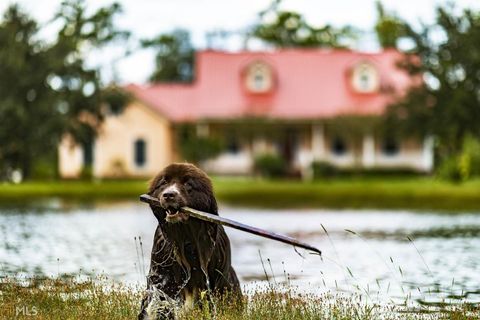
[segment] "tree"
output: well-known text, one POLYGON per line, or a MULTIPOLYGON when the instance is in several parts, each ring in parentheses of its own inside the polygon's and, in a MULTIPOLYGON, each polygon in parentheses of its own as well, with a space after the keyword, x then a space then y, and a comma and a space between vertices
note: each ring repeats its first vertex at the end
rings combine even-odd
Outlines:
POLYGON ((189 32, 182 29, 177 29, 169 33, 160 35, 153 39, 141 41, 144 48, 153 48, 156 52, 156 59, 155 57, 156 68, 150 77, 150 81, 155 82, 192 82, 194 75, 194 49, 191 42, 189 32))
POLYGON ((480 139, 480 58, 480 50, 478 46, 480 42, 480 13, 465 9, 461 14, 454 14, 454 7, 438 7, 436 17, 436 24, 429 26, 423 26, 421 31, 415 31, 410 25, 405 25, 406 35, 415 47, 406 54, 405 60, 402 64, 414 79, 422 80, 412 87, 403 99, 393 105, 389 108, 388 117, 392 125, 405 134, 415 134, 420 135, 431 134, 435 136, 438 146, 438 150, 440 158, 446 158, 460 153, 465 137, 470 136, 476 139, 480 139))
POLYGON ((40 47, 40 43, 34 38, 39 29, 37 23, 19 11, 18 6, 11 6, 5 14, 4 21, 0 26, 0 139, 1 143, 0 152, 0 161, 3 171, 11 167, 29 167, 30 158, 26 154, 34 152, 30 149, 37 147, 29 142, 36 133, 30 126, 30 122, 27 118, 31 117, 33 121, 43 121, 45 117, 44 112, 45 104, 33 104, 37 99, 50 100, 50 93, 44 90, 42 75, 42 70, 44 66, 44 59, 34 51, 40 47))
POLYGON ((254 26, 250 36, 259 39, 266 43, 278 48, 299 47, 322 47, 339 48, 346 47, 347 42, 355 38, 355 31, 350 27, 346 27, 338 29, 328 25, 318 28, 311 25, 299 13, 291 11, 282 11, 278 9, 280 1, 276 0, 272 4, 267 10, 263 11, 259 14, 260 22, 254 26))
POLYGON ((378 40, 380 44, 383 48, 397 48, 398 40, 405 34, 404 28, 404 24, 401 19, 396 16, 395 14, 386 12, 386 11, 383 5, 380 1, 376 1, 376 8, 378 17, 375 26, 375 30, 378 40))
POLYGON ((96 134, 96 130, 103 119, 105 110, 102 106, 104 97, 98 69, 86 67, 85 56, 88 51, 102 46, 118 38, 125 37, 126 33, 117 31, 113 23, 113 18, 120 10, 118 3, 101 9, 90 15, 86 15, 86 9, 81 0, 64 1, 54 19, 61 27, 54 42, 46 42, 38 39, 38 34, 41 28, 35 21, 24 13, 15 5, 8 8, 0 25, 0 139, 2 147, 0 149, 0 171, 14 168, 21 169, 25 178, 29 178, 34 161, 47 157, 53 162, 59 142, 66 134, 70 134, 76 141, 83 142, 89 140, 96 134))

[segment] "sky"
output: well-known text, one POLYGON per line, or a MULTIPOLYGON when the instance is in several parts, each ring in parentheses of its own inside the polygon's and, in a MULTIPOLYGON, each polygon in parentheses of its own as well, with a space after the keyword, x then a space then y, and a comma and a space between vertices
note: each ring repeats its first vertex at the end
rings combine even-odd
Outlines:
MULTIPOLYGON (((272 0, 238 0, 234 1, 222 0, 117 0, 123 7, 123 12, 116 20, 118 27, 132 31, 132 38, 128 45, 133 48, 137 45, 137 40, 153 37, 176 28, 186 28, 191 32, 193 44, 198 48, 207 47, 206 33, 216 29, 242 31, 255 23, 258 18, 258 13, 269 6, 272 0)), ((357 49, 367 51, 377 50, 377 46, 371 32, 376 19, 375 0, 283 0, 280 9, 297 11, 303 15, 310 24, 317 26, 328 24, 339 27, 346 25, 351 25, 366 32, 357 45, 357 49)), ((123 59, 124 46, 114 47, 92 54, 89 63, 102 68, 103 76, 106 81, 114 78, 124 83, 145 83, 154 66, 154 53, 150 50, 139 50, 123 59)), ((428 23, 433 21, 435 7, 439 4, 445 4, 449 0, 383 0, 382 2, 387 9, 395 11, 400 17, 411 23, 417 24, 421 21, 428 23)), ((11 4, 17 3, 41 23, 47 22, 53 15, 62 0, 0 0, 0 14, 11 4)), ((455 5, 459 8, 472 8, 480 10, 480 0, 454 0, 455 5)), ((234 37, 222 48, 234 51, 243 47, 240 37, 234 37)), ((89 9, 94 10, 99 7, 111 4, 112 0, 85 0, 89 9)), ((41 36, 48 39, 54 34, 54 26, 46 28, 41 36)))

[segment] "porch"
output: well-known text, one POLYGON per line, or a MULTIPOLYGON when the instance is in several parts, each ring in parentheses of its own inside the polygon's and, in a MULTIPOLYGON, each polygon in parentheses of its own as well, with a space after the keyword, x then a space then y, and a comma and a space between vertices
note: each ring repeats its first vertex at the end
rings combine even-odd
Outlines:
POLYGON ((297 172, 303 176, 308 176, 313 162, 324 162, 340 168, 381 169, 408 169, 420 172, 430 172, 433 168, 433 141, 431 137, 423 139, 402 139, 384 136, 375 129, 365 130, 361 133, 346 128, 340 132, 330 125, 323 123, 265 123, 261 126, 255 125, 239 130, 233 125, 223 124, 210 125, 206 124, 198 125, 198 133, 202 135, 221 135, 225 140, 225 151, 215 158, 203 162, 204 169, 212 173, 229 175, 233 174, 242 175, 247 175, 252 173, 255 157, 264 154, 275 154, 281 156, 288 165, 292 172, 297 172))

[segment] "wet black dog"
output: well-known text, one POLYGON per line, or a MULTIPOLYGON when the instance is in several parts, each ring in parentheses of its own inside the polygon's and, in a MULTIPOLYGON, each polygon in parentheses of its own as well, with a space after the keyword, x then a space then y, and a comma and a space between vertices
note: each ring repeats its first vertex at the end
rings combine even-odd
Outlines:
POLYGON ((171 164, 155 177, 150 186, 149 195, 159 199, 162 207, 151 207, 158 221, 158 225, 155 234, 151 257, 151 265, 147 281, 147 291, 142 303, 139 319, 174 319, 174 306, 180 304, 185 308, 191 308, 199 301, 200 295, 213 293, 218 294, 224 294, 228 292, 234 296, 240 296, 241 292, 238 279, 234 270, 231 265, 230 242, 222 226, 191 218, 179 211, 180 207, 185 206, 218 215, 216 200, 214 196, 211 181, 203 171, 193 165, 183 163, 181 164, 171 164))

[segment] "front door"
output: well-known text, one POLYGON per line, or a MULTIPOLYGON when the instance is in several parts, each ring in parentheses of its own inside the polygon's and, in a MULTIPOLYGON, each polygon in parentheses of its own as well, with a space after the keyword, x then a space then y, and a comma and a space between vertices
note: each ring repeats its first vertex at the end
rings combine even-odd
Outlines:
POLYGON ((278 146, 279 150, 278 150, 280 155, 285 161, 288 165, 291 168, 295 159, 295 157, 298 151, 298 146, 299 134, 297 129, 293 128, 287 128, 284 132, 280 134, 278 146))

